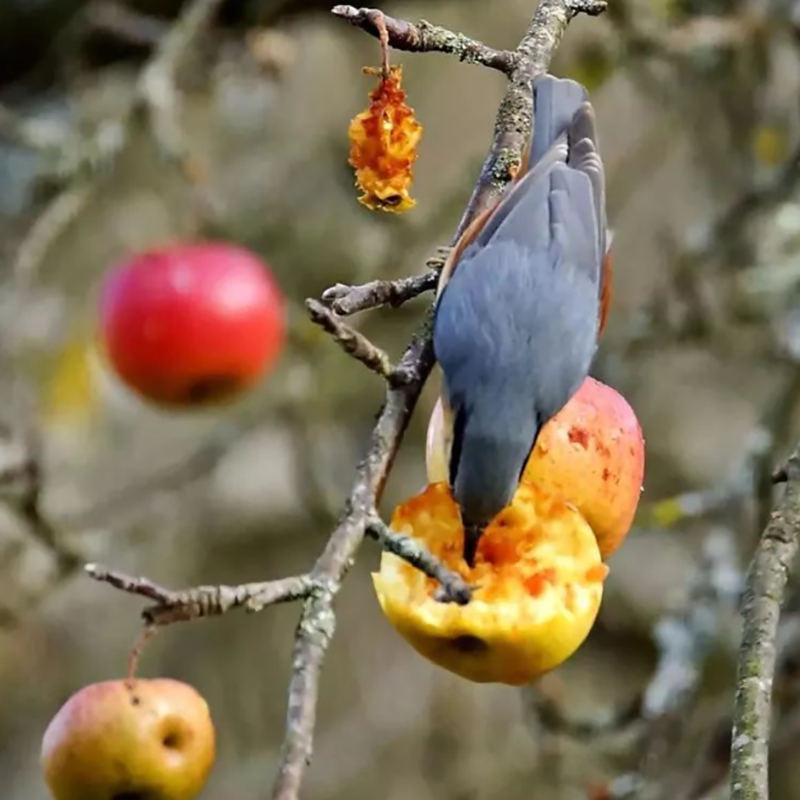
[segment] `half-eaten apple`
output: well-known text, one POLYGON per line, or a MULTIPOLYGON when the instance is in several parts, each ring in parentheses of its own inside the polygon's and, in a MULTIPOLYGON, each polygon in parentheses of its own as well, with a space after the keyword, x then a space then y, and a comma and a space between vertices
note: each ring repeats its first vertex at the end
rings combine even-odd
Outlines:
POLYGON ((440 601, 437 582, 391 553, 383 552, 379 571, 372 576, 380 603, 388 620, 418 652, 434 663, 473 682, 523 685, 561 664, 577 650, 592 628, 601 603, 603 582, 607 574, 593 531, 575 507, 529 484, 521 487, 510 504, 490 523, 479 542, 474 567, 469 567, 463 557, 463 529, 458 508, 446 483, 435 483, 397 508, 391 522, 394 531, 417 539, 448 568, 459 573, 474 589, 472 598, 466 606, 440 601))

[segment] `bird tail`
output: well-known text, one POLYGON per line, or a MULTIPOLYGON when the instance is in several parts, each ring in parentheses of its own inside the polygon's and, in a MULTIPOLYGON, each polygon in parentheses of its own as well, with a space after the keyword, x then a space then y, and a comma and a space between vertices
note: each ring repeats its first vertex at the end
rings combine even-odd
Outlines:
POLYGON ((589 100, 588 93, 582 85, 570 79, 560 79, 548 74, 543 74, 533 80, 533 118, 530 150, 527 161, 527 168, 530 169, 543 158, 559 138, 566 135, 573 123, 574 118, 584 104, 589 100))

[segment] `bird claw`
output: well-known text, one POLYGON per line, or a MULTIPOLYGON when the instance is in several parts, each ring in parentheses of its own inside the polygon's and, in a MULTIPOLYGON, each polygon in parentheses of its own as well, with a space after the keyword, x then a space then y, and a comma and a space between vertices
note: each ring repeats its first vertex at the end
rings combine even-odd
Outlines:
POLYGON ((468 605, 472 595, 481 588, 480 585, 464 585, 464 587, 452 588, 449 590, 445 587, 440 585, 436 590, 433 597, 437 602, 444 603, 456 603, 460 605, 468 605))

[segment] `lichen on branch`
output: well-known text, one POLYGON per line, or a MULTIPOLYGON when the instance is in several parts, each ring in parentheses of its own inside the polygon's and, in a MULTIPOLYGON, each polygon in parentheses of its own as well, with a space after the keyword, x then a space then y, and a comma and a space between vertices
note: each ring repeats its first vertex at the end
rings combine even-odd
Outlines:
POLYGON ((769 800, 769 745, 772 713, 772 689, 776 663, 778 623, 790 569, 796 558, 800 541, 800 444, 785 466, 787 480, 784 495, 771 517, 758 545, 749 569, 742 606, 743 636, 739 654, 738 669, 731 748, 731 800, 769 800))

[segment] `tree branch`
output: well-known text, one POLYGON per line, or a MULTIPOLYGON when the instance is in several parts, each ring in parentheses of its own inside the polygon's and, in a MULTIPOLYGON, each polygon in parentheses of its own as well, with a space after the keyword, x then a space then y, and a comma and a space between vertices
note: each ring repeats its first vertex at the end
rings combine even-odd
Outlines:
POLYGON ((460 605, 465 605, 471 600, 472 590, 458 573, 448 570, 417 541, 410 537, 399 534, 391 530, 379 518, 374 517, 367 526, 367 534, 381 544, 382 548, 395 554, 441 584, 441 589, 438 599, 454 602, 460 605))
POLYGON ((542 0, 517 50, 519 58, 516 67, 510 75, 509 85, 497 115, 493 142, 480 176, 458 228, 459 235, 479 213, 496 201, 520 164, 523 150, 529 138, 531 129, 532 85, 533 78, 546 72, 551 58, 571 20, 579 13, 598 15, 606 9, 606 3, 599 0, 542 0))
POLYGON ((143 577, 134 577, 109 569, 97 564, 87 564, 84 568, 87 575, 97 581, 106 583, 122 591, 152 600, 154 604, 144 609, 142 615, 147 624, 159 626, 224 614, 235 608, 246 607, 248 611, 260 611, 270 605, 297 600, 308 596, 314 588, 312 580, 307 575, 283 578, 278 580, 231 586, 202 586, 180 591, 169 590, 143 577))
POLYGON ((138 88, 138 101, 149 113, 153 132, 165 155, 180 165, 189 179, 194 182, 201 178, 199 165, 193 162, 180 120, 181 99, 177 87, 177 74, 183 60, 200 34, 211 22, 225 0, 194 0, 180 18, 159 42, 153 57, 145 67, 141 75, 138 88))
POLYGON ((384 15, 379 9, 357 8, 347 5, 337 5, 332 9, 332 13, 376 37, 380 36, 378 20, 382 18, 389 37, 389 45, 396 50, 415 52, 437 52, 455 55, 463 62, 482 65, 502 72, 509 75, 515 70, 518 57, 516 52, 495 49, 459 33, 453 32, 423 20, 416 24, 384 15))
POLYGON ((127 43, 143 47, 153 47, 162 39, 168 29, 168 25, 162 20, 140 13, 116 0, 99 0, 87 6, 85 14, 87 26, 94 31, 99 31, 112 36, 127 43))
POLYGON ((771 717, 772 685, 776 660, 776 637, 781 607, 790 568, 797 554, 800 529, 800 444, 786 464, 787 483, 783 498, 771 517, 758 546, 748 574, 742 611, 744 626, 739 658, 731 749, 731 800, 769 800, 768 764, 771 717))
POLYGON ((439 274, 437 270, 429 270, 423 274, 394 280, 375 280, 359 286, 354 286, 338 283, 326 290, 320 299, 335 313, 341 316, 350 316, 362 311, 385 305, 397 307, 423 293, 436 289, 439 274))
POLYGON ((319 677, 323 661, 335 627, 333 601, 366 533, 367 524, 380 497, 404 433, 426 378, 433 366, 433 356, 429 333, 425 329, 412 340, 401 362, 415 378, 407 384, 388 388, 385 404, 373 431, 367 455, 358 469, 344 518, 332 534, 325 549, 312 570, 311 576, 320 588, 306 600, 296 634, 286 733, 277 779, 273 789, 272 800, 296 800, 307 764, 311 756, 319 677))
POLYGON ((363 364, 371 371, 390 381, 394 371, 387 354, 359 332, 339 320, 335 314, 320 302, 314 299, 306 299, 306 307, 313 322, 323 328, 346 353, 363 364))

